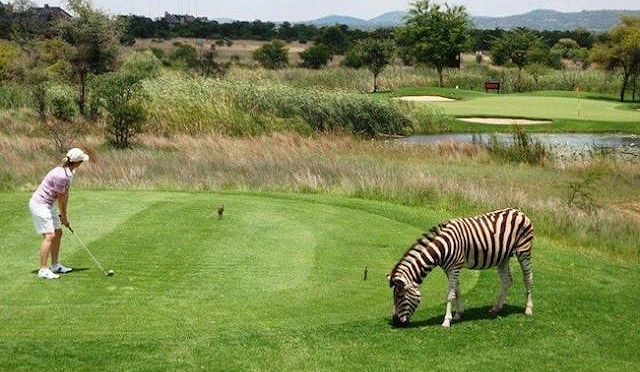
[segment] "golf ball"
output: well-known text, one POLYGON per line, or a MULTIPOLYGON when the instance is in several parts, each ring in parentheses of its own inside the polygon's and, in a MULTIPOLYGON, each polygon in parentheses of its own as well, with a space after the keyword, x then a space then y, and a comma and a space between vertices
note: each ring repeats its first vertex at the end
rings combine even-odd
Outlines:
POLYGON ((113 270, 109 270, 108 273, 108 275, 113 275, 114 273, 114 271, 113 270))

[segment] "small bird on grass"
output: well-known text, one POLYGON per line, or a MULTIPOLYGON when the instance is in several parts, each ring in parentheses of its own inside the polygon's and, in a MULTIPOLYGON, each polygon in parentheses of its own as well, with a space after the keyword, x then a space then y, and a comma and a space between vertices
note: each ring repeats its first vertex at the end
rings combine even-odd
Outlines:
POLYGON ((219 206, 217 210, 218 214, 218 219, 223 219, 224 207, 224 205, 220 205, 222 206, 219 206))

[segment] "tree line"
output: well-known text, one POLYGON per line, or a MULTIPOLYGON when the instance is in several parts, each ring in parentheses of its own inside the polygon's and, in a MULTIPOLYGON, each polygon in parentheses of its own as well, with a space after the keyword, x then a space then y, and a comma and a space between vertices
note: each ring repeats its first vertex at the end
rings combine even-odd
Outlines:
MULTIPOLYGON (((236 40, 240 39, 257 40, 267 40, 277 39, 289 42, 296 41, 303 43, 314 41, 320 38, 340 37, 354 42, 373 36, 392 33, 393 29, 362 30, 352 29, 345 25, 319 26, 298 23, 284 22, 277 24, 273 22, 257 20, 251 21, 237 21, 221 23, 215 20, 198 19, 182 24, 173 24, 163 18, 152 19, 148 17, 135 15, 119 15, 118 20, 124 25, 121 37, 123 43, 134 43, 135 39, 146 38, 150 39, 197 38, 216 40, 236 40)), ((16 29, 27 29, 34 36, 51 36, 54 23, 23 16, 28 12, 29 2, 16 1, 12 7, 0 7, 0 39, 13 40, 16 36, 16 29)), ((606 34, 597 34, 584 29, 575 30, 529 30, 540 37, 545 44, 551 47, 561 39, 574 39, 580 47, 591 48, 596 40, 606 36, 606 34)), ((473 50, 490 50, 492 40, 501 36, 506 30, 499 29, 472 29, 471 43, 473 50)))

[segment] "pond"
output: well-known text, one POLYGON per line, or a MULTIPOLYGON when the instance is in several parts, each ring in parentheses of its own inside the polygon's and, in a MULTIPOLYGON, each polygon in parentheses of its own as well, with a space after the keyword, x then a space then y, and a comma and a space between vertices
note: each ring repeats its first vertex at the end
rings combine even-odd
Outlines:
MULTIPOLYGON (((595 154, 607 154, 618 158, 630 160, 640 160, 640 135, 634 134, 604 134, 582 133, 531 133, 530 138, 541 143, 555 156, 561 158, 569 158, 584 159, 589 158, 595 154)), ((452 134, 417 135, 403 138, 397 140, 406 143, 430 144, 449 141, 467 143, 488 142, 492 134, 456 133, 452 134)), ((505 133, 493 133, 499 141, 509 143, 513 142, 513 134, 505 133)))

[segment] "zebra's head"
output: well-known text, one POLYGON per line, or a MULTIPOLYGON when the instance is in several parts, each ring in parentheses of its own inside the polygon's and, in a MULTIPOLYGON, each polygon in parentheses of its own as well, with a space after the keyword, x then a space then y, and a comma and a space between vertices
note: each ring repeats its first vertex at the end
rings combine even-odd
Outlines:
POLYGON ((420 303, 421 295, 420 291, 413 281, 407 280, 403 275, 395 275, 390 277, 390 287, 392 287, 394 291, 394 312, 392 318, 394 326, 401 327, 408 325, 411 317, 420 303))

